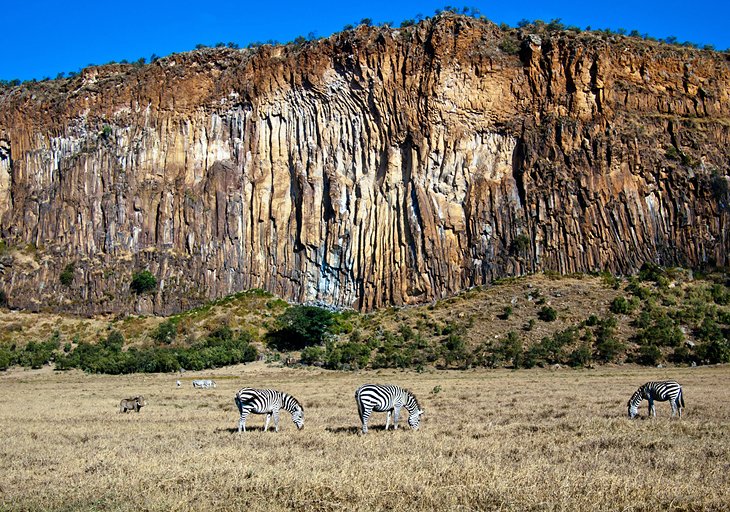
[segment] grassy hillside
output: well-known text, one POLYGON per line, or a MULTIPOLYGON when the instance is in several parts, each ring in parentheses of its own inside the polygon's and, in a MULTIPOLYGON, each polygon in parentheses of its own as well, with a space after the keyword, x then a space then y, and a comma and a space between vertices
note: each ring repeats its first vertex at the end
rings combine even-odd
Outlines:
POLYGON ((1 373, 0 428, 7 440, 0 451, 0 510, 448 510, 724 510, 730 502, 730 444, 730 373, 727 366, 661 369, 632 367, 573 370, 372 371, 330 372, 319 369, 276 368, 261 362, 208 372, 114 376, 16 369, 1 373), (358 421, 353 393, 364 382, 396 383, 413 389, 426 412, 419 432, 409 431, 402 417, 399 430, 384 432, 385 414, 373 414, 368 436, 357 435, 358 421), (249 432, 239 435, 233 395, 243 385, 280 388, 301 399, 305 409, 305 430, 298 431, 284 412, 279 433, 262 432, 263 416, 249 417, 249 432), (638 386, 650 379, 676 378, 684 387, 686 406, 683 420, 669 419, 669 404, 657 403, 657 420, 646 420, 646 403, 642 404, 639 421, 626 419, 626 401, 638 386), (149 404, 138 413, 118 414, 120 399, 142 393, 149 404), (219 386, 208 390, 193 390, 191 378, 213 377, 219 386))
MULTIPOLYGON (((19 350, 28 344, 49 341, 49 351, 72 353, 80 344, 105 342, 113 337, 124 351, 163 348, 171 351, 210 345, 210 340, 225 336, 249 342, 270 359, 286 359, 345 369, 399 367, 425 368, 526 367, 555 365, 586 366, 605 363, 676 364, 730 362, 730 293, 728 274, 720 271, 704 275, 680 269, 665 269, 647 264, 639 275, 630 277, 542 274, 504 280, 420 307, 392 308, 366 314, 349 311, 325 315, 330 322, 326 339, 320 337, 321 346, 308 348, 300 354, 301 345, 272 344, 270 334, 280 328, 284 313, 298 310, 260 289, 243 292, 169 318, 137 317, 83 319, 53 315, 0 311, 0 348, 19 350)), ((174 362, 147 370, 177 369, 174 362)))

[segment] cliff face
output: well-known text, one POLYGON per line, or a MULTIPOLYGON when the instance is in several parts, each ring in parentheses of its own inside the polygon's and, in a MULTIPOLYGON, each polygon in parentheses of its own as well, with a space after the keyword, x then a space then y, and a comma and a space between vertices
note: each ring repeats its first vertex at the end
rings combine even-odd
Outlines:
POLYGON ((12 306, 89 313, 129 311, 167 313, 242 289, 261 287, 294 301, 312 301, 368 309, 384 305, 425 302, 498 277, 539 270, 632 272, 645 261, 693 266, 705 263, 728 265, 729 242, 726 175, 730 160, 730 68, 726 55, 618 38, 610 42, 592 34, 542 36, 501 32, 492 24, 462 17, 443 16, 408 29, 361 28, 299 47, 265 47, 255 50, 209 49, 171 56, 150 65, 89 67, 77 77, 15 88, 0 93, 0 216, 6 249, 0 259, 0 285, 12 306), (137 297, 128 290, 133 273, 145 267, 159 278, 155 295, 137 297), (521 38, 520 55, 509 55, 499 49, 507 38, 521 38), (62 285, 58 276, 69 263, 75 264, 71 286, 62 285))

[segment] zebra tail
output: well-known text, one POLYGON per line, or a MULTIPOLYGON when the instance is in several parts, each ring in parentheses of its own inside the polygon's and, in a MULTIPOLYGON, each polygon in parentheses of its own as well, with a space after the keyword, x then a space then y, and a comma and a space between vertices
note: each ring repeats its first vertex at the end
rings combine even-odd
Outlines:
POLYGON ((360 390, 358 388, 355 393, 355 399, 357 404, 359 417, 362 421, 363 417, 363 407, 362 402, 359 395, 360 390))
POLYGON ((685 404, 683 396, 683 391, 680 387, 680 395, 679 395, 681 407, 684 408, 685 406, 685 404))

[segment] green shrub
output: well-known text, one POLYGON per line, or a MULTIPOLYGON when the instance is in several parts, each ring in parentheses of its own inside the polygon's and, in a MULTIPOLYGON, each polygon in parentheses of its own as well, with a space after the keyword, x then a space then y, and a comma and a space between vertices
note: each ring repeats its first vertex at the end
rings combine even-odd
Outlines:
POLYGON ((617 323, 615 317, 610 316, 599 321, 596 327, 596 359, 601 362, 607 363, 616 361, 625 353, 626 347, 623 343, 616 339, 615 334, 617 323))
POLYGON ((714 302, 719 305, 727 305, 730 301, 730 294, 725 286, 715 283, 717 284, 713 284, 710 290, 711 295, 714 302))
POLYGON ((708 342, 715 341, 721 341, 725 338, 722 330, 716 321, 710 317, 705 317, 699 326, 695 330, 695 335, 699 340, 708 342))
POLYGON ((636 305, 636 303, 632 301, 628 300, 624 297, 615 297, 610 306, 610 311, 615 314, 623 314, 627 315, 632 313, 636 305))
POLYGON ((670 361, 679 364, 687 363, 691 362, 693 358, 687 346, 683 345, 675 348, 669 358, 670 361))
POLYGON ((152 338, 158 343, 169 344, 175 341, 177 334, 177 327, 178 319, 174 318, 171 318, 159 324, 153 333, 152 338))
POLYGON ((520 46, 519 42, 512 37, 507 36, 503 38, 500 42, 498 46, 500 50, 506 54, 511 55, 515 55, 519 54, 520 50, 520 46))
POLYGON ((662 358, 662 354, 660 350, 656 345, 652 344, 648 344, 640 347, 638 356, 637 360, 638 364, 655 366, 660 362, 662 358))
POLYGON ((464 340, 461 336, 455 333, 449 334, 442 347, 442 356, 447 367, 457 362, 464 362, 467 357, 467 354, 464 340))
POLYGON ((281 351, 293 351, 300 350, 308 346, 323 344, 329 334, 334 320, 331 312, 322 308, 311 306, 292 306, 276 319, 275 329, 267 334, 269 346, 281 351))
POLYGON ((149 293, 155 290, 157 286, 157 281, 154 275, 146 269, 133 275, 132 281, 130 285, 130 289, 137 294, 149 293))
POLYGON ((73 262, 66 265, 64 269, 59 276, 59 279, 62 285, 68 287, 72 284, 74 276, 75 266, 73 262))
POLYGON ((664 268, 651 262, 645 262, 641 267, 638 276, 639 280, 644 281, 650 281, 654 282, 660 286, 666 286, 669 282, 664 268))
POLYGON ((602 271, 600 275, 604 285, 617 290, 620 286, 621 280, 612 274, 608 271, 602 271))
POLYGON ((371 351, 367 344, 348 342, 341 343, 328 342, 327 351, 325 357, 325 367, 333 369, 357 369, 366 367, 370 361, 371 351))
POLYGON ((507 320, 512 315, 513 311, 513 307, 510 305, 504 307, 503 312, 502 314, 498 315, 498 318, 503 320, 507 320))
MULTIPOLYGON (((648 326, 641 328, 635 335, 634 340, 640 345, 651 345, 677 347, 684 341, 684 334, 674 321, 664 312, 656 315, 651 321, 648 326)), ((640 318, 643 318, 640 314, 640 318)))
POLYGON ((301 352, 300 358, 302 363, 307 365, 311 365, 317 363, 323 363, 325 353, 323 348, 318 346, 310 346, 304 348, 301 352))
POLYGON ((727 340, 723 339, 724 340, 715 340, 708 342, 702 343, 697 346, 697 354, 699 359, 703 362, 710 364, 717 364, 730 362, 730 346, 727 340))
POLYGON ((123 334, 116 330, 112 330, 109 334, 106 339, 102 341, 101 345, 108 350, 114 352, 120 352, 125 342, 123 334))
POLYGON ((556 310, 549 306, 543 306, 538 313, 538 318, 543 321, 547 322, 551 322, 556 320, 558 315, 556 310))
POLYGON ((507 335, 506 339, 502 342, 498 350, 498 353, 503 361, 510 362, 514 368, 519 368, 523 362, 523 344, 517 333, 514 331, 510 331, 507 335))
POLYGON ((591 342, 583 342, 569 354, 567 362, 570 366, 577 367, 583 367, 588 366, 592 363, 593 357, 591 342))

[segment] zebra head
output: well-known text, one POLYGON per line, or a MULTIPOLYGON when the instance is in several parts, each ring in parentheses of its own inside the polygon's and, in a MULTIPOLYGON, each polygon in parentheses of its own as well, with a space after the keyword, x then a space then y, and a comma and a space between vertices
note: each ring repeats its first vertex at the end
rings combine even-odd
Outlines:
POLYGON ((642 400, 642 396, 639 389, 632 396, 627 403, 628 415, 628 419, 634 419, 638 414, 638 407, 642 400))
POLYGON ((630 403, 628 403, 628 415, 629 419, 633 419, 637 416, 638 412, 638 407, 633 405, 630 403))
POLYGON ((425 410, 417 409, 413 412, 409 414, 408 423, 411 428, 415 430, 419 429, 420 416, 424 414, 425 410))
POLYGON ((292 420, 300 431, 304 428, 304 413, 303 408, 299 407, 292 412, 292 420))

